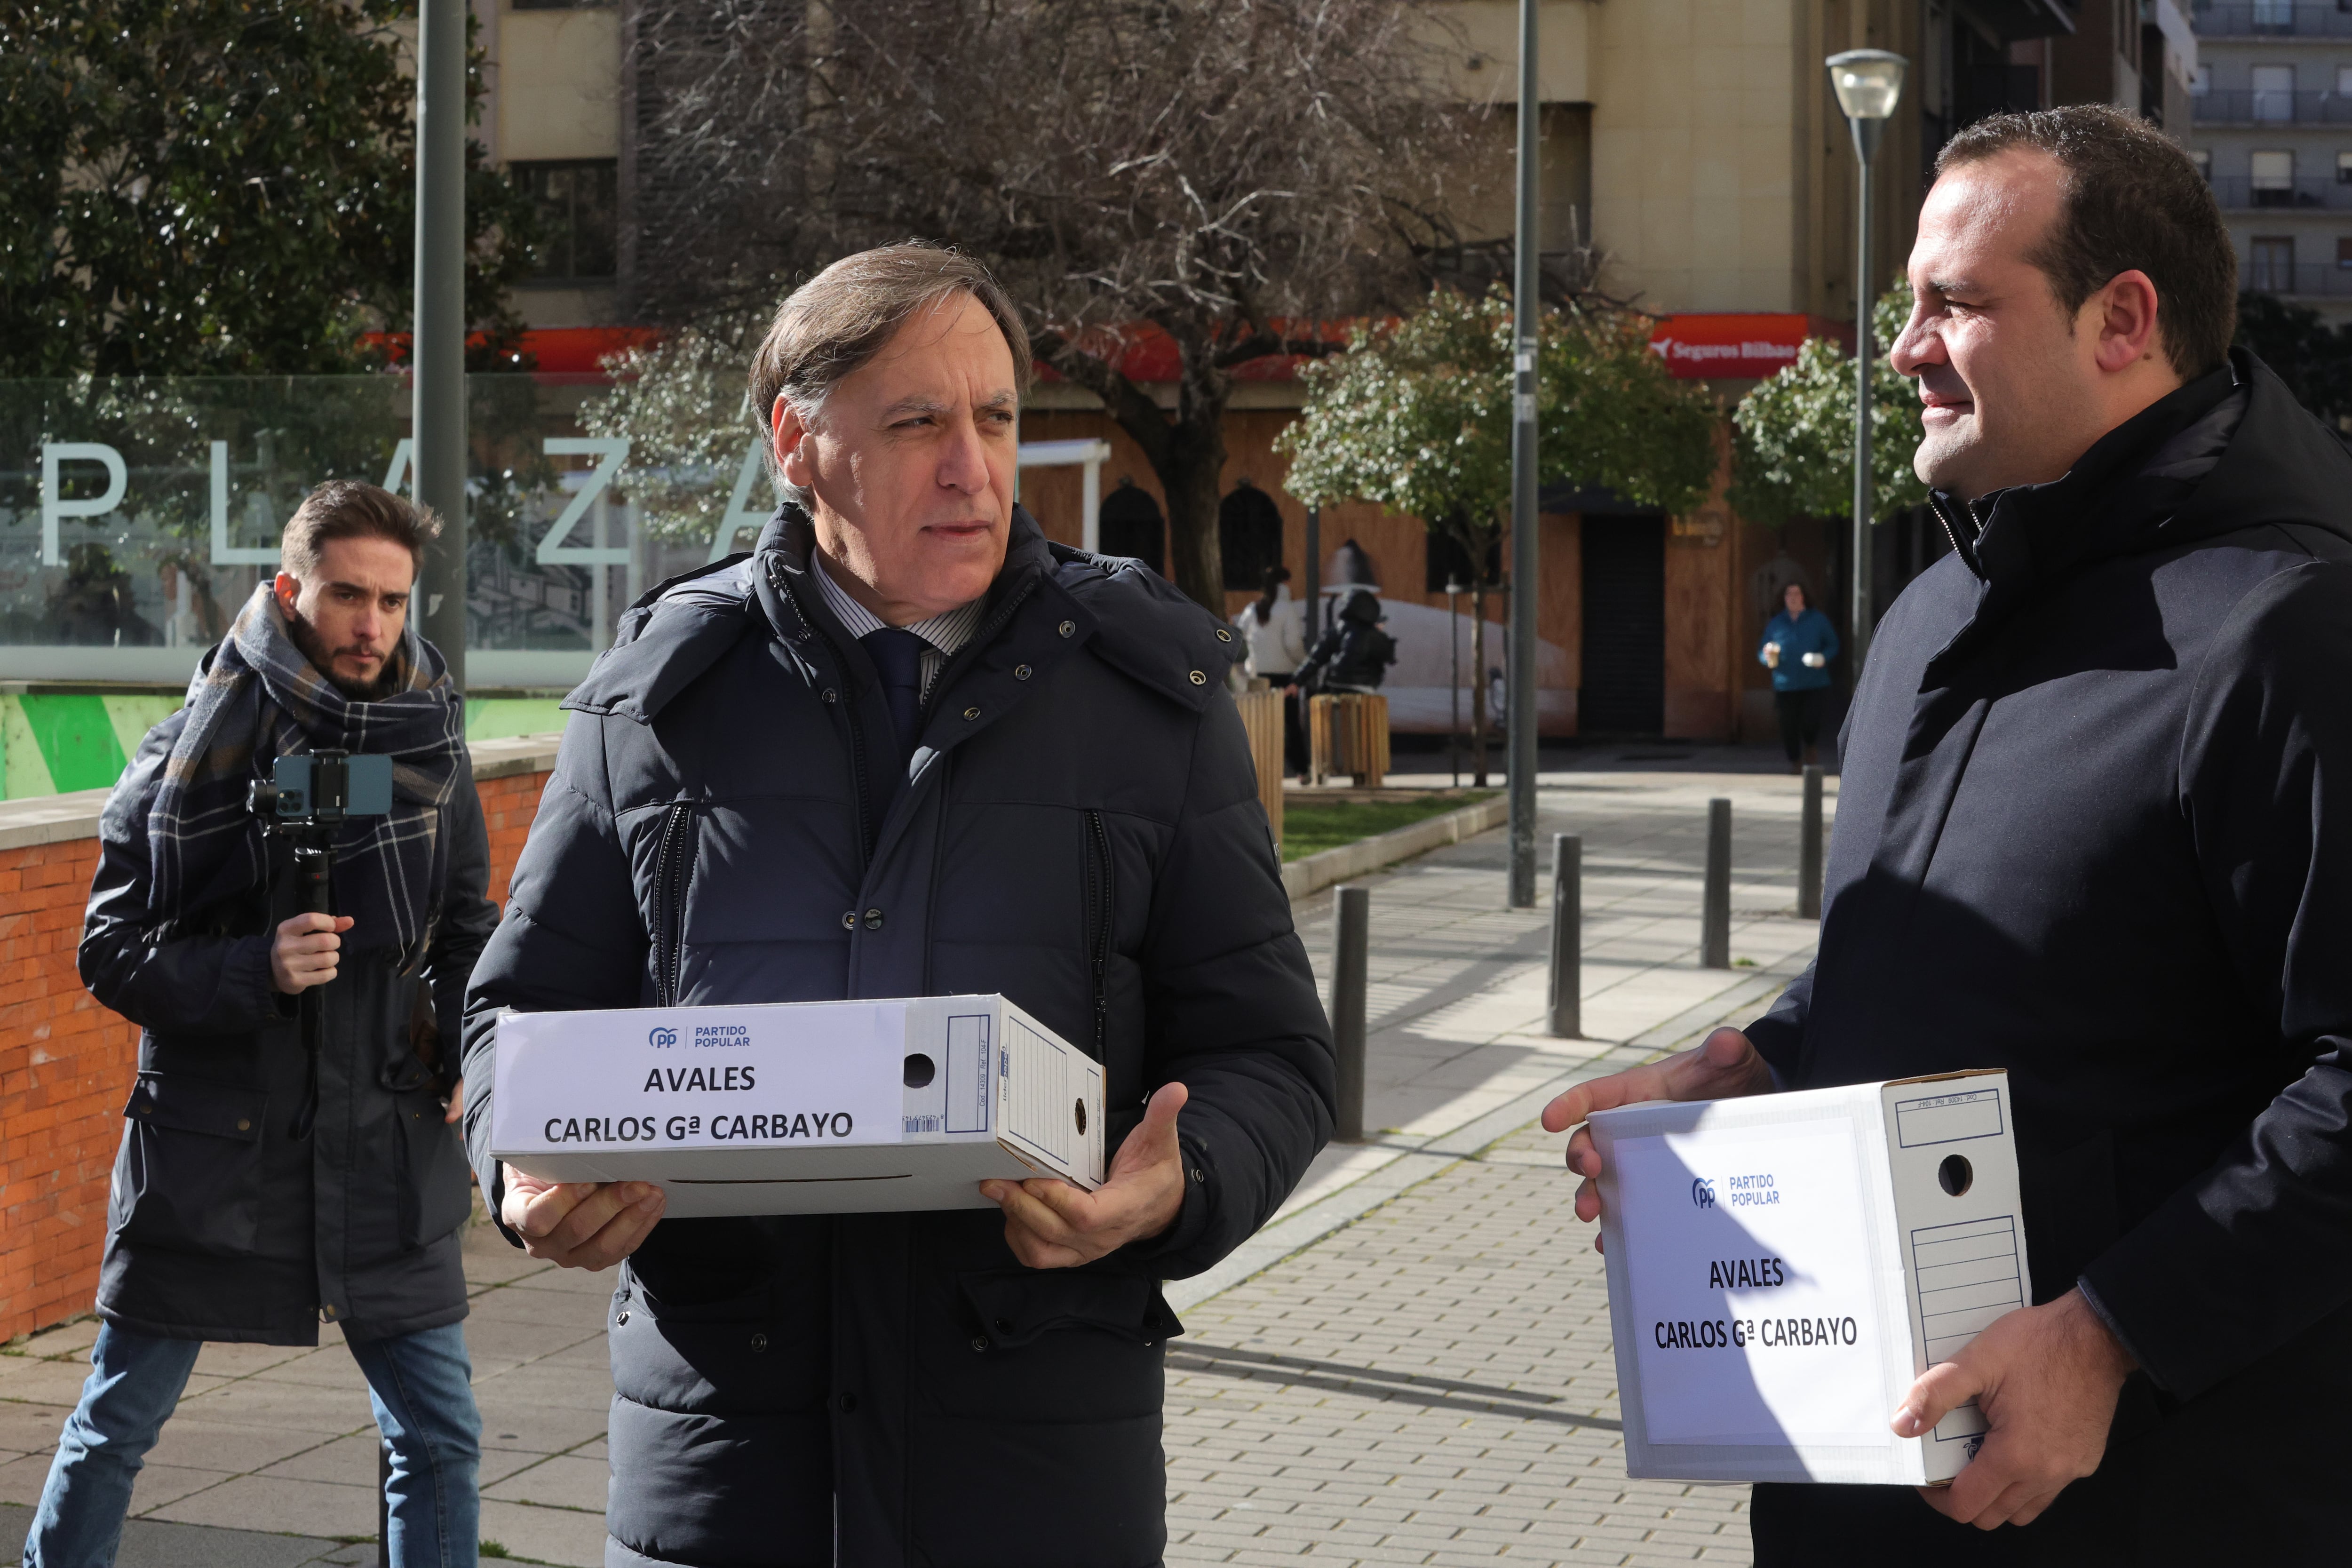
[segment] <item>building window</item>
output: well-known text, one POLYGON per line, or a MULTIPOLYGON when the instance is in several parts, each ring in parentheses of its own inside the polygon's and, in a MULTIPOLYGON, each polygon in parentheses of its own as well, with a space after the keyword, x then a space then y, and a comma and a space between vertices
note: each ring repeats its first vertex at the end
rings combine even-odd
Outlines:
POLYGON ((2352 184, 2352 152, 2339 152, 2336 155, 2336 180, 2338 184, 2352 184))
POLYGON ((2248 287, 2258 291, 2282 293, 2294 292, 2294 242, 2293 237, 2255 237, 2251 240, 2248 287))
POLYGON ((2294 153, 2290 151, 2254 151, 2250 155, 2250 184, 2252 205, 2256 206, 2283 206, 2294 205, 2294 153))
POLYGON ((1282 565, 1283 523, 1278 507, 1270 496, 1245 477, 1222 500, 1219 512, 1219 537, 1223 585, 1229 590, 1262 591, 1266 570, 1282 565))
POLYGON ((1164 575, 1166 521, 1155 498, 1124 476, 1112 492, 1102 500, 1098 510, 1098 552, 1105 556, 1132 557, 1164 575))
POLYGON ((2210 150, 2202 149, 2192 149, 2189 155, 2200 174, 2210 183, 2211 178, 2211 155, 2210 150))
POLYGON ((2336 264, 2339 269, 2352 270, 2352 237, 2339 237, 2336 241, 2336 264))
POLYGON ((519 162, 509 164, 509 175, 532 201, 540 217, 541 232, 535 253, 534 280, 543 282, 608 281, 616 276, 617 164, 614 159, 519 162))
POLYGON ((2205 97, 2211 89, 2211 66, 2200 64, 2194 70, 2189 89, 2193 97, 2205 97))
POLYGON ((2290 65, 2279 66, 2256 66, 2252 68, 2252 119, 2258 122, 2270 123, 2290 122, 2294 119, 2294 68, 2290 65))
POLYGON ((2352 66, 2337 66, 2336 76, 2336 94, 2339 97, 2352 96, 2352 66))

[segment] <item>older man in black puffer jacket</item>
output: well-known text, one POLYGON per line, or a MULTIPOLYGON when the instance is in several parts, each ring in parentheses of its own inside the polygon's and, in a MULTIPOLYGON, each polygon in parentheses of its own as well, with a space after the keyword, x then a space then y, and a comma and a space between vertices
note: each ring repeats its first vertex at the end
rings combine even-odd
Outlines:
POLYGON ((510 912, 477 971, 468 1028, 469 1143, 500 1222, 536 1255, 591 1268, 628 1258, 614 1303, 610 1564, 1151 1564, 1163 1550, 1162 1342, 1180 1331, 1157 1282, 1209 1268, 1263 1224, 1332 1130, 1331 1048, 1223 677, 1237 647, 1231 631, 1139 566, 1050 544, 1011 496, 1026 340, 988 275, 953 252, 900 245, 841 261, 786 300, 752 376, 790 494, 752 552, 648 596, 568 704, 575 712, 516 879, 510 912), (1003 1211, 660 1221, 661 1193, 643 1184, 547 1186, 491 1159, 488 1138, 497 1011, 784 1001, 1001 992, 1106 1064, 1113 1166, 1097 1194, 1045 1181, 982 1184, 1003 1211))

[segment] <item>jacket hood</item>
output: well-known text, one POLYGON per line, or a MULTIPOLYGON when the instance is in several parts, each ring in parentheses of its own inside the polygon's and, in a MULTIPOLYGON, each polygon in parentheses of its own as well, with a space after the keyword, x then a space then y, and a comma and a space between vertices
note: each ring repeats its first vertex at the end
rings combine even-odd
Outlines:
POLYGON ((1381 619, 1381 610, 1377 595, 1368 590, 1359 589, 1349 594, 1339 607, 1337 617, 1340 620, 1366 626, 1376 624, 1381 619))
MULTIPOLYGON (((838 634, 816 593, 791 594, 784 587, 805 576, 814 528, 804 510, 788 501, 771 516, 753 550, 665 583, 642 596, 621 616, 613 647, 599 655, 586 679, 563 700, 567 710, 619 713, 646 723, 751 631, 802 632, 803 614, 814 612, 838 634)), ((1026 509, 1013 508, 1006 559, 986 596, 985 626, 1009 600, 1075 625, 1071 637, 1138 683, 1197 710, 1223 685, 1226 670, 1245 653, 1234 631, 1137 561, 1089 552, 1050 542, 1026 509)))

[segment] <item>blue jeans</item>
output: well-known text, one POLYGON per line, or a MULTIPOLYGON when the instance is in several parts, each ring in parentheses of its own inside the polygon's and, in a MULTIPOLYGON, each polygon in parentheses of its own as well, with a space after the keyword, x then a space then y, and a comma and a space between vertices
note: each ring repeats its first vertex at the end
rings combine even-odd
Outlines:
MULTIPOLYGON (((389 1558, 394 1568, 475 1568, 478 1546, 479 1417, 470 1389, 470 1367, 460 1324, 349 1345, 370 1386, 372 1408, 392 1458, 388 1481, 389 1558)), ((92 1372, 63 1431, 25 1548, 23 1568, 110 1568, 116 1555, 136 1476, 178 1401, 202 1346, 199 1341, 157 1338, 104 1324, 91 1350, 92 1372)))

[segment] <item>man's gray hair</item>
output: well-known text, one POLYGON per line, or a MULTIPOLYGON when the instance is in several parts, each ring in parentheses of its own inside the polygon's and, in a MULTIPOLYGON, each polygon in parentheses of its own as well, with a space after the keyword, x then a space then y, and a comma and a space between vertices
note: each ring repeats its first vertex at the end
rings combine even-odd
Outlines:
POLYGON ((837 260, 785 297, 752 363, 749 381, 749 406, 762 435, 770 477, 781 497, 806 508, 807 494, 785 481, 774 459, 772 435, 775 406, 780 397, 814 426, 833 387, 876 357, 908 320, 948 296, 962 292, 978 300, 996 321, 1012 353, 1016 394, 1025 395, 1033 374, 1028 336, 1009 297, 983 266, 950 247, 922 241, 910 241, 862 251, 837 260))

